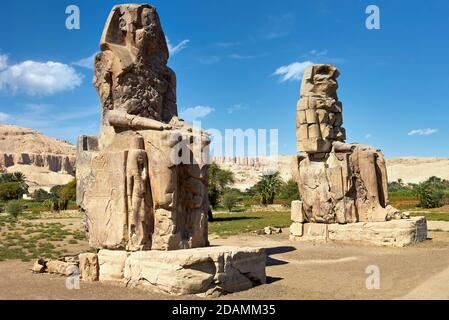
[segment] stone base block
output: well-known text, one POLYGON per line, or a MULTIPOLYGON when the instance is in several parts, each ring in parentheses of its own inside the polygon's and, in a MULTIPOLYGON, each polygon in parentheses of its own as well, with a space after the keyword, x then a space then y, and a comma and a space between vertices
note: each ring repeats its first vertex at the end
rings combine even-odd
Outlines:
POLYGON ((149 251, 135 252, 100 250, 99 254, 100 274, 100 281, 109 281, 114 280, 129 286, 136 286, 156 292, 175 295, 225 293, 231 293, 246 290, 266 282, 265 268, 266 264, 266 255, 264 249, 228 247, 208 247, 204 248, 170 251, 149 251))
POLYGON ((369 222, 346 224, 325 224, 307 223, 303 224, 301 229, 298 223, 294 223, 290 229, 291 230, 291 240, 324 242, 333 241, 362 243, 383 246, 402 247, 407 245, 414 244, 427 240, 427 220, 423 217, 414 217, 409 219, 397 220, 385 222, 369 222))

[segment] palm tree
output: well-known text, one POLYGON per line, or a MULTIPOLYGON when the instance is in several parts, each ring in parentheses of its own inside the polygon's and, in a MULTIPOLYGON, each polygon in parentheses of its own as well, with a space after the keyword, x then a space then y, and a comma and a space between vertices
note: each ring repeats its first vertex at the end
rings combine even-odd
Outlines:
POLYGON ((13 173, 9 173, 1 174, 0 177, 0 183, 15 183, 19 185, 21 192, 20 198, 23 194, 27 194, 28 192, 29 187, 27 183, 26 182, 26 178, 24 174, 20 172, 15 172, 13 173))
POLYGON ((261 204, 265 206, 274 203, 275 196, 279 191, 282 185, 282 181, 280 177, 279 172, 270 172, 263 175, 258 183, 256 184, 255 189, 261 200, 261 204))
POLYGON ((28 192, 29 187, 27 183, 26 182, 26 176, 21 172, 14 172, 12 175, 12 181, 15 182, 19 183, 21 189, 23 193, 23 194, 27 194, 28 192))

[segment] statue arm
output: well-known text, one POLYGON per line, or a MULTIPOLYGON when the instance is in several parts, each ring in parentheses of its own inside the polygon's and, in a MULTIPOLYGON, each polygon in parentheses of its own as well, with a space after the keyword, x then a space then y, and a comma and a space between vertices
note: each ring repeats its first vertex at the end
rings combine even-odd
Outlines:
POLYGON ((109 124, 114 127, 131 129, 134 130, 158 130, 156 131, 170 130, 171 126, 161 122, 155 120, 142 117, 134 115, 127 114, 126 112, 114 110, 109 111, 107 116, 109 124))

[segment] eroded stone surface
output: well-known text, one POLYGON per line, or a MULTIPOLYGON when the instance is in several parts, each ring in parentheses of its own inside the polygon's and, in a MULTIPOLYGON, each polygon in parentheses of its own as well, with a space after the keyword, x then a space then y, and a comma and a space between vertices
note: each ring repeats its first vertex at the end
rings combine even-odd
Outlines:
POLYGON ((85 253, 79 255, 79 267, 81 278, 84 281, 91 282, 98 281, 99 279, 99 264, 98 255, 94 253, 85 253))
POLYGON ((168 51, 164 34, 155 8, 149 5, 126 4, 113 7, 106 24, 101 41, 101 52, 96 56, 94 84, 99 95, 102 106, 101 130, 98 138, 81 136, 78 143, 77 162, 77 198, 79 206, 86 212, 85 222, 91 246, 100 249, 126 249, 131 251, 148 250, 173 250, 208 246, 207 217, 209 206, 207 189, 208 173, 207 157, 210 140, 206 134, 177 118, 176 89, 176 78, 174 72, 167 67, 168 51))
POLYGON ((372 147, 358 144, 344 144, 346 137, 342 117, 342 104, 338 100, 337 92, 338 84, 337 79, 340 73, 336 67, 329 65, 312 65, 305 71, 301 89, 301 96, 297 110, 297 140, 298 150, 307 154, 299 157, 294 172, 302 200, 302 211, 297 207, 299 203, 294 203, 292 209, 292 217, 294 222, 324 223, 328 224, 337 223, 341 224, 370 221, 386 221, 394 219, 400 219, 404 217, 399 211, 388 204, 387 175, 385 160, 382 152, 372 147), (305 221, 297 221, 302 214, 305 221))
POLYGON ((264 249, 227 247, 212 247, 171 251, 147 251, 133 252, 105 250, 100 250, 98 254, 100 281, 115 282, 134 287, 138 286, 152 291, 175 295, 225 293, 237 292, 248 289, 266 282, 265 266, 266 262, 266 255, 264 249))
POLYGON ((65 276, 70 276, 73 272, 72 265, 66 262, 54 260, 51 260, 47 262, 46 263, 47 272, 53 274, 57 274, 65 276))
POLYGON ((120 281, 123 279, 125 264, 129 254, 127 251, 113 250, 100 250, 98 254, 99 270, 99 281, 120 281))
POLYGON ((292 240, 304 241, 325 242, 330 241, 347 242, 369 244, 380 246, 384 246, 401 247, 421 242, 427 240, 427 223, 425 217, 414 217, 414 218, 381 222, 364 222, 344 224, 325 224, 307 223, 303 225, 304 231, 303 235, 294 231, 297 229, 291 229, 292 233, 292 240))
POLYGON ((164 252, 152 251, 131 253, 126 261, 124 276, 125 281, 131 285, 138 285, 148 289, 175 295, 193 294, 217 292, 228 293, 245 290, 266 282, 265 266, 266 255, 263 249, 224 247, 212 247, 210 248, 202 248, 164 252))

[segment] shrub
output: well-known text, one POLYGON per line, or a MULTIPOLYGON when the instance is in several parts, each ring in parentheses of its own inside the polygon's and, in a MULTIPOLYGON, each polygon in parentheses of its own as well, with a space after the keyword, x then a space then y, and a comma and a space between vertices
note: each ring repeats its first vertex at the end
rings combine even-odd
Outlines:
POLYGON ((63 186, 60 191, 59 193, 60 203, 60 209, 63 210, 67 210, 69 201, 75 201, 76 199, 76 180, 74 180, 69 183, 63 186))
POLYGON ((4 183, 0 183, 0 200, 3 201, 7 201, 16 199, 16 200, 20 198, 24 193, 22 188, 19 182, 8 182, 4 183))
POLYGON ((300 200, 300 197, 297 184, 295 180, 291 179, 286 182, 283 182, 280 188, 278 197, 281 199, 287 200, 291 202, 295 200, 300 200))
POLYGON ((222 200, 222 205, 230 212, 233 210, 238 203, 239 201, 239 194, 236 192, 232 190, 229 190, 224 193, 222 200))
POLYGON ((23 213, 23 208, 22 203, 18 200, 11 200, 13 201, 9 201, 6 208, 6 212, 12 216, 12 217, 16 218, 23 213))
POLYGON ((43 189, 39 189, 35 190, 32 196, 35 200, 42 201, 46 200, 50 198, 50 193, 46 191, 43 189))
POLYGON ((443 204, 444 192, 439 187, 439 186, 429 181, 420 184, 415 187, 415 192, 420 201, 419 206, 423 208, 440 208, 443 204))

